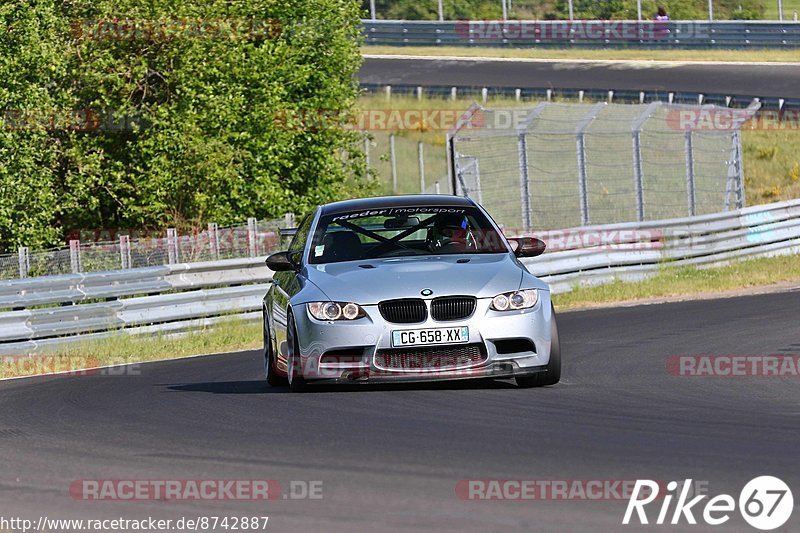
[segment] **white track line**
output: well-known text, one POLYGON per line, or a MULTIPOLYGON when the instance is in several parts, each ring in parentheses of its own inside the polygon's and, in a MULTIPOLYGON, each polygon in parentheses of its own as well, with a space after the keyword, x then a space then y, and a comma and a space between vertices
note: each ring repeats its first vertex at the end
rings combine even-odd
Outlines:
POLYGON ((785 66, 800 67, 800 62, 759 62, 690 60, 675 61, 665 60, 640 60, 562 59, 524 58, 488 57, 411 55, 377 54, 361 54, 365 59, 394 59, 403 60, 485 62, 526 63, 564 63, 610 65, 622 65, 631 64, 640 66, 667 67, 677 67, 691 65, 749 66, 785 66))

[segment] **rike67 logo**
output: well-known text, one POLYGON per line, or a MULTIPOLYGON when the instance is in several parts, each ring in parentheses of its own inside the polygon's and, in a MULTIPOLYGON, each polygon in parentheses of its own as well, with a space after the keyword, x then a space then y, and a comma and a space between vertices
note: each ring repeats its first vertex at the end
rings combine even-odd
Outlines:
MULTIPOLYGON (((738 509, 745 521, 753 527, 763 531, 773 530, 785 524, 791 516, 794 504, 792 493, 787 484, 780 479, 772 476, 760 476, 749 481, 739 494, 738 509)), ((717 495, 700 504, 708 495, 699 495, 689 499, 692 480, 687 478, 681 487, 677 481, 669 482, 654 524, 678 524, 685 520, 687 524, 697 525, 696 512, 707 525, 722 525, 729 521, 738 504, 732 495, 724 494, 717 495), (675 505, 671 510, 673 500, 677 498, 675 505)), ((659 483, 651 480, 637 480, 627 506, 622 524, 630 524, 634 514, 639 523, 645 525, 650 523, 645 507, 659 498, 659 483)))

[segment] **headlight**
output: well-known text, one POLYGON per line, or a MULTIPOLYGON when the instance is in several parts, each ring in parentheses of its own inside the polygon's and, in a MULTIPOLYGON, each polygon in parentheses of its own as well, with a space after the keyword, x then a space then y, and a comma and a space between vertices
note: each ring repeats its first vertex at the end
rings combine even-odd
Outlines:
POLYGON ((533 307, 538 302, 538 293, 536 289, 531 289, 499 294, 492 299, 491 308, 497 311, 504 311, 524 309, 533 307))
POLYGON ((358 304, 343 302, 312 302, 308 304, 308 310, 310 315, 318 320, 325 321, 348 320, 354 320, 366 316, 365 311, 358 304))

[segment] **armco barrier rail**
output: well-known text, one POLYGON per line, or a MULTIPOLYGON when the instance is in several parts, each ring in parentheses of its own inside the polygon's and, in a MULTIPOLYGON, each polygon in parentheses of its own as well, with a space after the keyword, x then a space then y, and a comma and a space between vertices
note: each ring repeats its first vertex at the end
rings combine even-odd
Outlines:
POLYGON ((633 281, 643 279, 667 266, 695 266, 702 267, 719 266, 734 260, 800 253, 800 200, 791 200, 709 215, 648 222, 592 226, 543 233, 538 235, 550 243, 550 252, 538 258, 524 260, 530 271, 550 283, 553 292, 567 292, 577 285, 595 285, 617 280, 633 281))
POLYGON ((493 20, 433 21, 362 20, 362 28, 365 44, 401 46, 492 46, 519 47, 598 47, 649 48, 800 48, 800 23, 760 21, 676 21, 664 22, 607 20, 541 21, 521 20, 511 21, 493 20))
MULTIPOLYGON (((260 320, 261 300, 268 289, 272 274, 261 257, 101 272, 0 281, 0 356, 23 355, 49 350, 64 342, 122 334, 180 333, 235 316, 245 320, 260 320)), ((565 292, 580 284, 599 284, 617 279, 636 280, 655 273, 665 265, 715 266, 736 259, 775 255, 800 253, 800 199, 710 215, 641 223, 583 227, 538 234, 549 242, 549 251, 540 257, 524 260, 529 269, 550 283, 554 292, 565 292)))
MULTIPOLYGON (((670 104, 711 104, 743 110, 757 102, 761 104, 758 114, 769 112, 769 118, 773 118, 777 123, 782 117, 777 112, 800 110, 800 98, 765 97, 757 95, 731 95, 685 91, 655 90, 613 90, 590 88, 523 87, 525 88, 468 86, 393 84, 389 85, 381 84, 362 83, 361 87, 367 94, 395 96, 441 98, 465 98, 480 99, 486 104, 490 98, 515 99, 519 101, 556 101, 599 102, 637 104, 656 102, 664 102, 670 104)), ((797 120, 794 114, 792 120, 797 120)))

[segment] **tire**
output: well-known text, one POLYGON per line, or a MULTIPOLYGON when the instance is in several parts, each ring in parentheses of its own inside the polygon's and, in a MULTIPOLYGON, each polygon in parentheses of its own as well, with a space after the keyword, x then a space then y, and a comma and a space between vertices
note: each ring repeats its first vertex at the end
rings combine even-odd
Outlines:
POLYGON ((263 331, 264 347, 265 369, 266 380, 269 385, 273 387, 284 387, 288 385, 288 381, 286 377, 282 376, 277 373, 275 355, 272 349, 272 343, 268 332, 267 315, 265 309, 263 312, 263 331))
POLYGON ((289 354, 287 364, 288 368, 287 375, 287 379, 289 387, 292 392, 303 392, 306 388, 306 382, 303 376, 301 359, 299 353, 299 344, 297 338, 296 328, 293 316, 289 314, 287 326, 287 343, 289 347, 289 354))
POLYGON ((551 339, 550 358, 546 370, 530 376, 520 376, 514 377, 519 388, 527 388, 554 385, 560 381, 561 369, 561 352, 555 313, 551 303, 551 339))

